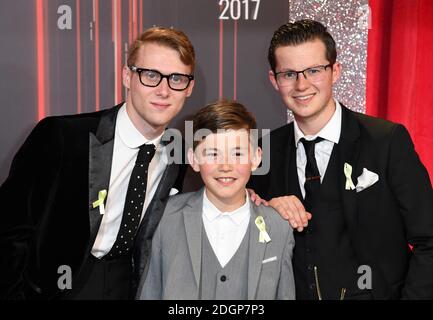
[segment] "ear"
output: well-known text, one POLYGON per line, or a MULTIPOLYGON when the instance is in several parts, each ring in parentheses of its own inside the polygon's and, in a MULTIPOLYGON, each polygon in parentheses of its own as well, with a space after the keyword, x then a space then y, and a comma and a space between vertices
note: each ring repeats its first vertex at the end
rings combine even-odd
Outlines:
POLYGON ((332 82, 333 84, 339 79, 341 75, 341 71, 342 67, 340 63, 339 62, 335 62, 337 63, 334 63, 332 73, 332 82))
POLYGON ((132 71, 128 68, 129 67, 125 65, 122 70, 122 79, 124 87, 128 89, 129 91, 130 87, 130 83, 131 81, 132 71))
POLYGON ((262 158, 262 149, 259 147, 257 147, 253 153, 253 155, 251 163, 252 163, 251 167, 251 171, 255 171, 257 169, 261 162, 262 158))
POLYGON ((186 91, 186 97, 189 97, 192 93, 195 82, 195 80, 191 80, 191 81, 186 91))
POLYGON ((198 164, 196 157, 192 148, 189 148, 187 154, 189 163, 192 168, 195 172, 200 172, 200 168, 198 164))
POLYGON ((276 81, 274 73, 271 69, 268 73, 269 79, 271 83, 275 89, 275 90, 279 91, 279 88, 276 81))

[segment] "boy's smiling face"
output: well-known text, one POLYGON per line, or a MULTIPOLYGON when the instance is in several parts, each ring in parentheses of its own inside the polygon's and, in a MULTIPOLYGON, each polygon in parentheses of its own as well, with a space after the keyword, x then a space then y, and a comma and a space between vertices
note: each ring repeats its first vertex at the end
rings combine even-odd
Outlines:
POLYGON ((253 148, 250 142, 249 132, 243 128, 239 130, 221 130, 221 132, 209 134, 204 140, 199 143, 194 152, 190 149, 188 155, 191 166, 197 172, 199 172, 206 187, 206 194, 209 199, 219 210, 224 212, 236 210, 245 203, 245 187, 250 177, 252 171, 256 169, 260 163, 261 157, 261 152, 260 148, 253 148))

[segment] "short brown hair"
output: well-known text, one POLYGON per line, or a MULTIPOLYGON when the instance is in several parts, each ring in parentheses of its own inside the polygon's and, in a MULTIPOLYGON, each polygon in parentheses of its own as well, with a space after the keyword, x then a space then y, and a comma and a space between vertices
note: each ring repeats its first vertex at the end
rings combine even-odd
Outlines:
POLYGON ((191 73, 194 73, 195 63, 195 52, 192 44, 186 35, 182 31, 172 28, 154 27, 148 29, 137 38, 130 46, 128 52, 127 65, 131 66, 135 64, 140 47, 146 43, 155 43, 173 49, 179 53, 180 59, 184 64, 191 67, 191 73))
MULTIPOLYGON (((194 135, 199 129, 207 129, 211 132, 216 134, 219 129, 223 129, 227 130, 231 129, 236 130, 245 129, 247 130, 256 129, 256 120, 253 114, 248 111, 242 104, 232 100, 224 100, 226 99, 210 103, 196 113, 193 119, 193 131, 194 135)), ((194 150, 201 141, 194 141, 193 146, 194 150)))
POLYGON ((287 23, 279 27, 279 29, 274 32, 268 52, 268 59, 271 69, 275 74, 276 68, 275 51, 278 47, 299 45, 304 43, 318 39, 322 41, 326 48, 326 58, 332 66, 336 61, 337 56, 336 43, 324 25, 316 21, 308 19, 300 20, 293 23, 287 23))

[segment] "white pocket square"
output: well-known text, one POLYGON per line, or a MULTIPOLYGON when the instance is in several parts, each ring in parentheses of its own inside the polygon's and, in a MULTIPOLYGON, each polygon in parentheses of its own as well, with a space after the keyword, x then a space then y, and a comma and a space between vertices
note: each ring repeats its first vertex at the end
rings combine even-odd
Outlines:
POLYGON ((363 173, 358 177, 357 182, 356 188, 356 192, 360 192, 376 183, 379 179, 379 175, 365 168, 363 168, 363 173))
POLYGON ((174 194, 180 193, 178 192, 180 191, 175 188, 171 188, 170 193, 169 191, 169 196, 176 195, 174 194))
POLYGON ((269 258, 262 261, 262 265, 263 264, 270 262, 275 261, 277 260, 277 256, 275 256, 270 258, 269 258))

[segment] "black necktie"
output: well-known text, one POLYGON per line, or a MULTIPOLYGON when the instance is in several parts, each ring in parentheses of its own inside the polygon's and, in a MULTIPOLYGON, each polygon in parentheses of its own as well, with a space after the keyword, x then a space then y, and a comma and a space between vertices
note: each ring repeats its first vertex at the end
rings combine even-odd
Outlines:
POLYGON ((306 154, 307 160, 305 171, 305 182, 304 186, 305 190, 305 201, 304 199, 305 209, 309 212, 311 212, 312 207, 315 196, 320 188, 321 181, 320 176, 315 156, 315 144, 323 140, 323 138, 317 137, 315 140, 309 141, 302 137, 300 140, 304 146, 306 154))
POLYGON ((112 259, 130 254, 134 242, 134 238, 139 225, 145 200, 147 183, 148 167, 155 153, 155 146, 152 144, 145 144, 140 147, 135 164, 131 174, 126 195, 124 209, 120 228, 116 240, 107 256, 108 259, 112 259))

